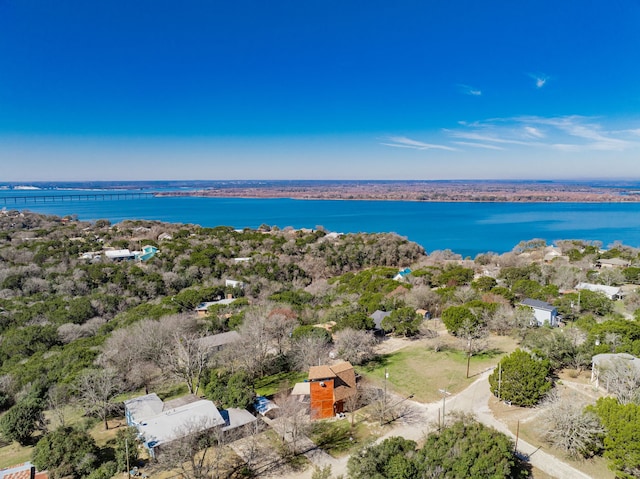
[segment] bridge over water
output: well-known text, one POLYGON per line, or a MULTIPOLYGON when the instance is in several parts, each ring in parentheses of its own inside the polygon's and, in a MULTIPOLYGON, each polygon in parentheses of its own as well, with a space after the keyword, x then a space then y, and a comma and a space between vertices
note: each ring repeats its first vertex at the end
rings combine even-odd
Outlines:
POLYGON ((93 193, 65 194, 37 194, 18 196, 0 196, 0 204, 9 205, 62 202, 95 201, 122 200, 143 199, 155 198, 155 193, 151 192, 123 192, 111 193, 95 192, 93 193))

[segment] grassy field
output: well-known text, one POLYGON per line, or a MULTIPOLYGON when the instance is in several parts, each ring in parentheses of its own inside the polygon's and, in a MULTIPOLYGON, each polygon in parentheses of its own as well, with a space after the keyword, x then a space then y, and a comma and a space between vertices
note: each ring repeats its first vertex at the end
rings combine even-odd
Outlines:
POLYGON ((277 394, 280 390, 292 388, 297 382, 301 382, 307 379, 308 373, 293 372, 279 373, 259 379, 255 384, 255 391, 258 396, 271 396, 277 394))
POLYGON ((449 347, 437 352, 431 347, 428 340, 415 342, 406 347, 394 352, 382 355, 377 360, 357 369, 359 373, 379 385, 384 383, 385 369, 388 373, 387 386, 392 392, 405 396, 413 393, 416 401, 423 402, 431 402, 440 399, 441 395, 438 390, 446 388, 450 393, 456 393, 464 389, 475 380, 477 375, 497 364, 501 357, 518 347, 513 339, 502 337, 490 337, 489 347, 484 353, 472 356, 470 363, 470 377, 466 378, 467 357, 462 351, 449 347))
POLYGON ((31 460, 32 447, 24 447, 13 441, 11 444, 0 448, 0 469, 7 468, 14 465, 23 463, 31 460))

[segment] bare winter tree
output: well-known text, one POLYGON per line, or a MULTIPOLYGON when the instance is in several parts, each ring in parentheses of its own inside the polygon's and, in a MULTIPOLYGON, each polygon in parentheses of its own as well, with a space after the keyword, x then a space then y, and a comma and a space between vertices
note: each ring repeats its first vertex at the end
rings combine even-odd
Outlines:
POLYGON ((248 309, 239 331, 241 338, 234 348, 228 348, 221 353, 220 358, 224 357, 228 365, 232 368, 236 366, 247 372, 250 376, 255 377, 262 376, 268 363, 270 358, 274 353, 274 349, 269 337, 267 329, 267 311, 263 308, 248 309))
POLYGON ((279 406, 276 429, 278 430, 282 437, 284 444, 287 445, 290 453, 297 454, 300 440, 308 431, 311 424, 307 405, 299 401, 297 397, 289 395, 286 391, 276 396, 275 403, 279 406))
POLYGON ((457 289, 454 294, 453 299, 457 304, 464 304, 469 302, 475 299, 477 299, 478 295, 477 291, 472 288, 468 286, 464 286, 457 289))
POLYGON ((498 334, 505 335, 512 331, 514 328, 515 318, 514 320, 515 313, 514 308, 508 304, 500 304, 496 310, 488 320, 487 326, 492 331, 498 334))
POLYGON ((293 363, 297 370, 302 371, 306 371, 312 366, 317 366, 326 363, 329 357, 329 345, 324 337, 309 335, 292 341, 291 351, 290 353, 293 363))
POLYGON ((199 335, 191 333, 175 333, 173 339, 172 347, 167 351, 164 357, 164 364, 166 369, 173 377, 186 383, 190 393, 197 394, 200 386, 201 379, 207 365, 209 356, 209 351, 207 347, 201 343, 199 335))
POLYGON ((559 399, 553 396, 545 405, 546 407, 542 417, 543 427, 545 439, 554 447, 562 450, 573 458, 584 457, 589 457, 596 453, 602 446, 602 438, 605 431, 596 414, 585 410, 585 405, 572 399, 559 399))
POLYGON ((65 407, 71 402, 71 392, 69 387, 64 384, 56 384, 49 388, 47 395, 47 409, 49 409, 58 423, 56 427, 64 427, 66 424, 66 418, 65 407))
POLYGON ((374 336, 371 332, 346 328, 335 334, 335 344, 338 357, 355 365, 361 364, 375 357, 375 346, 377 342, 374 336))
POLYGON ((469 378, 470 361, 472 356, 482 351, 487 348, 488 342, 487 343, 488 330, 484 321, 473 321, 468 319, 463 322, 458 330, 457 335, 458 339, 462 342, 463 347, 467 357, 466 377, 469 378))
POLYGON ((274 308, 269 314, 267 318, 265 331, 269 339, 275 343, 279 355, 283 355, 285 343, 288 341, 293 330, 298 325, 297 316, 294 311, 288 308, 274 308))
POLYGON ((92 369, 83 374, 78 381, 77 388, 80 402, 84 408, 87 414, 100 418, 104 422, 105 430, 108 430, 108 418, 110 414, 120 408, 120 404, 114 402, 114 398, 123 390, 121 381, 113 369, 92 369))
POLYGON ((621 358, 614 358, 604 370, 600 373, 600 383, 605 385, 607 391, 615 395, 621 404, 640 403, 640 370, 629 360, 621 358))
POLYGON ((144 386, 147 391, 150 384, 160 371, 160 367, 165 365, 166 359, 166 352, 173 348, 176 334, 195 334, 197 327, 194 319, 183 314, 167 316, 158 321, 149 319, 140 321, 126 328, 115 330, 105 342, 99 363, 107 367, 114 368, 127 383, 129 387, 136 388, 144 386))
POLYGON ((363 396, 361 389, 356 385, 355 393, 350 395, 345 398, 344 404, 347 411, 349 411, 351 428, 352 434, 355 427, 355 414, 358 409, 363 406, 365 398, 363 396))
POLYGON ((225 437, 219 427, 214 427, 207 418, 194 418, 175 433, 180 439, 173 441, 162 449, 158 456, 158 461, 163 468, 170 469, 178 469, 182 478, 186 479, 216 479, 227 477, 230 465, 225 463, 225 455, 224 451, 225 437))

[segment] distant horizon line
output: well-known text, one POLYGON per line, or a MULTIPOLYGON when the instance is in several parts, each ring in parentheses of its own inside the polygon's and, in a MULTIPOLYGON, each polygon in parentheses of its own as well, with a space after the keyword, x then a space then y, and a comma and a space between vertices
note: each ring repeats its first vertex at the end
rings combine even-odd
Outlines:
POLYGON ((307 179, 301 178, 291 179, 164 179, 108 180, 91 180, 10 180, 0 181, 0 186, 25 185, 81 184, 91 183, 112 184, 157 183, 276 183, 294 183, 298 182, 311 183, 325 183, 329 182, 336 183, 359 182, 394 183, 407 183, 468 182, 488 183, 492 182, 499 183, 590 183, 597 182, 620 183, 629 183, 640 182, 640 178, 564 178, 548 179, 540 178, 520 179, 516 178, 510 179, 475 179, 471 178, 461 179, 452 178, 448 179, 335 179, 328 178, 324 179, 307 179))

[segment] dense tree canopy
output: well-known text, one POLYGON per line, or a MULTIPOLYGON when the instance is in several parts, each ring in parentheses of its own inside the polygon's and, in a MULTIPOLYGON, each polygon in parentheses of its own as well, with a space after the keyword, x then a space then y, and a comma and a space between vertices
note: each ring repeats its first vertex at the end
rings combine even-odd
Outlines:
POLYGON ((44 428, 43 406, 42 401, 32 397, 27 397, 13 406, 4 414, 0 420, 0 430, 7 439, 14 440, 23 445, 27 445, 31 443, 33 434, 38 430, 44 428))
POLYGON ((506 479, 520 477, 522 471, 520 463, 514 453, 512 441, 506 436, 469 418, 461 418, 439 432, 428 434, 424 445, 420 450, 416 450, 416 442, 399 437, 391 437, 376 445, 368 446, 351 456, 348 463, 349 477, 355 479, 412 479, 436 477, 444 477, 453 479, 484 478, 506 479))
POLYGON ((617 477, 624 479, 635 479, 640 478, 640 405, 634 403, 622 405, 614 398, 600 398, 593 409, 597 414, 605 428, 607 434, 604 440, 605 456, 610 462, 610 466, 616 473, 617 477))
POLYGON ((438 432, 430 434, 417 457, 417 467, 421 474, 416 477, 432 477, 439 473, 443 477, 454 479, 463 479, 479 477, 494 478, 517 478, 520 471, 519 462, 514 453, 513 443, 506 435, 475 421, 466 418, 458 421, 438 432))
POLYGON ((97 455, 98 450, 94 440, 88 433, 65 426, 47 434, 36 444, 33 452, 32 461, 39 470, 48 470, 53 479, 59 479, 65 477, 81 478, 87 477, 96 466, 98 460, 97 455))
POLYGON ((501 360, 499 365, 489 377, 489 381, 492 393, 501 399, 517 405, 530 407, 535 406, 552 387, 551 381, 549 380, 550 366, 548 359, 537 357, 525 351, 518 349, 501 360))

